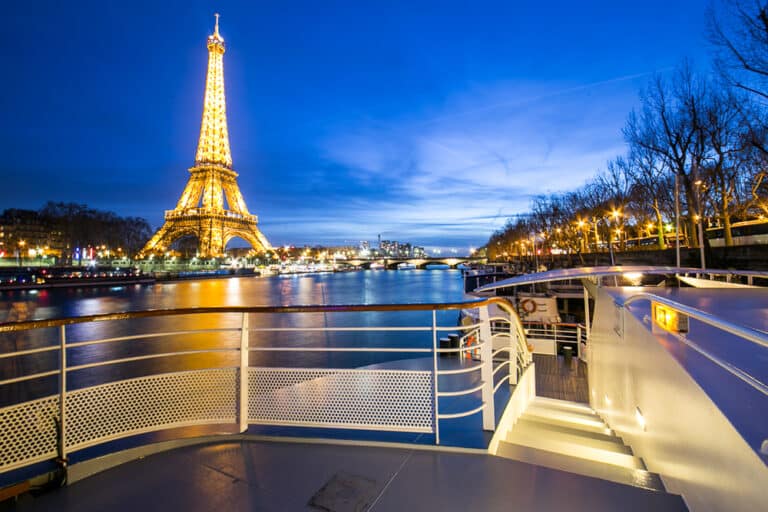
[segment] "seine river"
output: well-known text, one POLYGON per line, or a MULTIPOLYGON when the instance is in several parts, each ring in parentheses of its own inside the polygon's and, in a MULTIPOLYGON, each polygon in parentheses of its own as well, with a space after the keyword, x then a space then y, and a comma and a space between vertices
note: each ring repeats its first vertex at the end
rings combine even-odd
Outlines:
POLYGON ((13 302, 26 301, 34 311, 34 319, 40 319, 142 310, 213 306, 237 306, 317 304, 373 304, 439 302, 457 301, 464 299, 462 276, 459 270, 436 269, 432 270, 380 270, 352 272, 289 275, 266 277, 251 277, 181 281, 148 285, 136 285, 99 288, 93 287, 32 291, 0 292, 0 322, 4 319, 13 302))
MULTIPOLYGON (((5 292, 0 293, 0 321, 8 320, 12 308, 25 310, 32 320, 154 309, 224 306, 425 303, 461 301, 465 299, 461 271, 435 268, 430 270, 386 270, 262 277, 245 277, 171 282, 163 284, 5 292)), ((68 387, 72 389, 104 382, 154 373, 198 368, 234 366, 238 363, 240 314, 177 316, 79 324, 66 327, 68 343, 126 336, 149 335, 140 339, 73 347, 67 350, 67 366, 86 365, 122 358, 182 352, 187 354, 124 362, 74 371, 68 375, 68 387), (190 330, 209 331, 158 336, 153 334, 190 330), (189 351, 232 349, 234 350, 197 354, 189 351), (210 332, 220 328, 231 329, 224 332, 210 332)), ((431 347, 431 332, 334 331, 276 331, 258 329, 335 327, 430 326, 430 312, 394 312, 250 315, 250 347, 431 347)), ((405 353, 373 354, 368 353, 286 352, 251 352, 250 365, 350 367, 405 361, 415 356, 405 353)), ((42 329, 38 331, 0 335, 0 352, 56 345, 58 341, 57 329, 42 329)), ((41 355, 27 356, 0 365, 0 379, 58 368, 58 354, 53 352, 41 355)), ((2 386, 5 396, 0 401, 7 403, 55 392, 56 378, 50 377, 20 385, 2 386)), ((445 326, 457 326, 458 312, 439 312, 438 323, 445 326)))

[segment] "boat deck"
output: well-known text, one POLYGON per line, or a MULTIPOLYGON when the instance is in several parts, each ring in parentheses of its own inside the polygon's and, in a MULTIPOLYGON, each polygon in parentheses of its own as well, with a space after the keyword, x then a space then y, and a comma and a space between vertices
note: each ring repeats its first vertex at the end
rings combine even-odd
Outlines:
POLYGON ((533 358, 536 366, 536 396, 587 403, 589 402, 589 397, 587 373, 587 364, 575 357, 572 358, 570 364, 566 363, 563 356, 559 356, 539 354, 534 354, 533 358))
POLYGON ((415 449, 294 442, 239 440, 183 447, 129 462, 36 498, 24 495, 14 509, 25 511, 55 510, 84 512, 110 510, 114 512, 140 510, 144 512, 174 510, 197 511, 226 510, 324 510, 328 511, 479 510, 489 511, 528 510, 556 510, 583 511, 606 510, 641 511, 670 511, 687 510, 680 497, 582 476, 479 453, 462 453, 415 449))

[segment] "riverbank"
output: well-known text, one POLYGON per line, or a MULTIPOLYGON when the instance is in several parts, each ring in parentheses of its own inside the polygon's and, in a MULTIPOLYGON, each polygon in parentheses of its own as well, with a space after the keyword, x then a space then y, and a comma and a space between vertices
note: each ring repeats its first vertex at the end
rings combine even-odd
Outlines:
POLYGON ((141 276, 132 278, 78 278, 67 280, 61 280, 32 283, 6 283, 0 284, 0 292, 5 291, 37 290, 41 289, 62 288, 94 287, 103 286, 122 286, 138 284, 153 284, 158 281, 154 277, 148 276, 141 276))
MULTIPOLYGON (((643 265, 676 266, 676 251, 673 247, 665 250, 631 250, 614 253, 612 262, 610 252, 554 255, 540 255, 535 262, 531 256, 520 258, 512 258, 511 262, 532 271, 536 263, 550 269, 592 266, 623 265, 643 265)), ((731 269, 768 271, 768 245, 764 244, 727 247, 711 247, 706 249, 705 256, 705 264, 708 269, 731 269)), ((680 248, 680 264, 684 267, 701 267, 700 250, 696 248, 680 248)))
POLYGON ((127 286, 141 284, 154 284, 158 282, 228 278, 235 277, 258 277, 260 273, 251 269, 235 269, 192 271, 161 271, 138 275, 103 276, 99 275, 75 275, 68 277, 50 277, 51 273, 46 276, 39 269, 20 269, 15 273, 17 282, 0 282, 0 291, 13 291, 36 290, 64 288, 100 287, 127 286))

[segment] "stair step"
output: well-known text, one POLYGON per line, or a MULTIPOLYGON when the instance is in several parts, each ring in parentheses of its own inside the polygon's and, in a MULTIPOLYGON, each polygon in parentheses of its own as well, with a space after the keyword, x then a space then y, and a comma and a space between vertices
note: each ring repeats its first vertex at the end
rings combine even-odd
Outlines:
POLYGON ((595 412, 589 404, 580 402, 576 402, 545 397, 536 396, 531 403, 543 406, 578 412, 591 413, 595 412))
POLYGON ((554 407, 540 404, 534 401, 528 407, 525 411, 533 414, 537 414, 545 416, 550 416, 566 418, 571 418, 581 420, 583 419, 597 421, 602 423, 603 421, 601 417, 591 410, 587 411, 569 410, 564 408, 554 407))
POLYGON ((622 484, 658 491, 665 491, 664 487, 659 475, 640 469, 632 469, 624 467, 566 455, 509 442, 501 441, 496 455, 532 464, 611 481, 622 484))
POLYGON ((513 429, 507 436, 508 441, 520 434, 536 437, 578 444, 593 448, 611 451, 628 455, 633 455, 631 448, 623 444, 620 438, 561 426, 520 419, 515 425, 513 429))
POLYGON ((596 432, 573 426, 553 423, 546 421, 539 421, 540 418, 531 416, 526 418, 521 416, 515 425, 520 424, 529 425, 542 430, 576 434, 598 440, 613 442, 624 442, 621 438, 613 434, 607 434, 602 431, 596 432))
POLYGON ((596 448, 583 443, 560 439, 554 437, 537 435, 515 429, 507 438, 508 442, 570 456, 633 469, 646 469, 642 461, 638 457, 611 449, 596 448))
POLYGON ((592 419, 588 418, 559 415, 546 414, 536 410, 533 410, 529 407, 521 417, 523 419, 564 426, 574 429, 608 435, 613 435, 613 431, 606 426, 600 419, 592 419))

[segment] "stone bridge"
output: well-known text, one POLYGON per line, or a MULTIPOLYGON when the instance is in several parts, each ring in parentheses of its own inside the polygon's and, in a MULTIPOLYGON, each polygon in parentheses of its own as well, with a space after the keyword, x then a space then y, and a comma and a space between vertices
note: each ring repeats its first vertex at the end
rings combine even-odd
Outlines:
POLYGON ((415 258, 381 257, 383 258, 376 258, 364 259, 360 258, 354 259, 348 259, 343 263, 356 267, 365 268, 369 268, 373 265, 380 265, 387 269, 397 269, 399 265, 404 264, 412 265, 417 268, 424 268, 428 265, 433 264, 440 264, 447 265, 451 268, 455 268, 458 264, 485 264, 488 258, 468 257, 437 257, 415 258))

